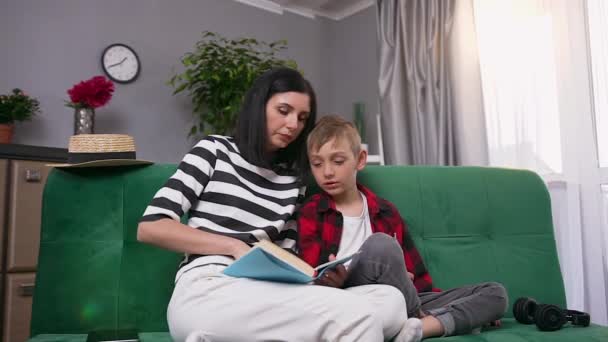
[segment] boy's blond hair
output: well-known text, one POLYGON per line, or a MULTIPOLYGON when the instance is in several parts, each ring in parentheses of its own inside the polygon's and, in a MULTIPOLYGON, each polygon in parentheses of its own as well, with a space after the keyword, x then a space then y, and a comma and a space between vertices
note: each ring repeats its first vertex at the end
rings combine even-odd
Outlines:
POLYGON ((350 146, 355 157, 357 157, 361 150, 361 138, 357 130, 353 124, 347 120, 337 115, 328 115, 321 118, 317 123, 314 128, 308 136, 307 141, 307 150, 309 154, 314 151, 318 151, 322 146, 333 139, 336 140, 333 142, 342 141, 346 141, 350 146))

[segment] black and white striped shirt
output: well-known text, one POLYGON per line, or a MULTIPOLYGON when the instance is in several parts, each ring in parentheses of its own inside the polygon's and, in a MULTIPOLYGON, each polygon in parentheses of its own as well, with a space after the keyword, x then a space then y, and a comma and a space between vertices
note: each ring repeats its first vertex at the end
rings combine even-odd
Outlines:
MULTIPOLYGON (((233 237, 249 243, 264 239, 270 240, 284 248, 295 249, 296 231, 296 223, 292 217, 297 205, 303 197, 305 189, 295 176, 279 175, 271 170, 253 165, 243 158, 231 137, 213 135, 204 138, 184 157, 177 170, 156 194, 144 213, 141 221, 153 221, 165 218, 169 218, 179 221, 184 214, 188 215, 187 224, 191 227, 209 232, 233 237)), ((197 256, 186 256, 183 265, 189 262, 197 256)))

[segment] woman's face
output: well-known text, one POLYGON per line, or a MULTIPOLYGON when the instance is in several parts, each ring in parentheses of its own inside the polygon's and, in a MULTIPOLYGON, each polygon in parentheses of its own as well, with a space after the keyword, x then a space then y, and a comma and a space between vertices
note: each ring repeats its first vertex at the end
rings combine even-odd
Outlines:
POLYGON ((310 98, 308 94, 297 92, 284 92, 275 94, 266 102, 267 143, 267 151, 273 152, 286 147, 297 138, 305 126, 310 114, 310 98))

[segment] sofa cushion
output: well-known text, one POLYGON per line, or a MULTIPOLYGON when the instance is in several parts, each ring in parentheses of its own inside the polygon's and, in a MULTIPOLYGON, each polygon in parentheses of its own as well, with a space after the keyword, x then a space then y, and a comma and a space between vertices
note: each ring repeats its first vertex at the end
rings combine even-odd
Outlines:
MULTIPOLYGON (((87 342, 87 334, 41 334, 32 338, 27 342, 87 342)), ((153 332, 149 333, 139 333, 139 342, 172 342, 171 335, 167 332, 153 332)))
MULTIPOLYGON (((462 342, 484 341, 501 342, 530 341, 569 342, 575 341, 598 342, 604 342, 608 340, 608 329, 595 325, 585 328, 566 326, 557 332, 542 332, 536 329, 535 325, 522 325, 517 323, 512 319, 504 319, 501 328, 488 328, 481 334, 476 335, 456 336, 438 339, 439 341, 462 342)), ((44 334, 32 338, 27 342, 86 342, 87 334, 82 334, 63 335, 57 334, 44 334)), ((140 333, 140 342, 173 342, 169 333, 140 333)))

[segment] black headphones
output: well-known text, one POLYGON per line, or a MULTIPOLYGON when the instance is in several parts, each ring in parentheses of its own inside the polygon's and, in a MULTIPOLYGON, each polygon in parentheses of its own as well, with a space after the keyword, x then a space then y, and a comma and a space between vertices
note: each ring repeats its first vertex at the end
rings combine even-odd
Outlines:
POLYGON ((539 304, 533 298, 525 297, 520 297, 515 301, 513 308, 513 314, 516 320, 523 324, 531 324, 535 323, 539 330, 544 331, 554 331, 559 329, 569 321, 574 325, 586 327, 590 325, 590 315, 586 313, 574 310, 567 310, 562 309, 556 305, 548 304, 539 304))

